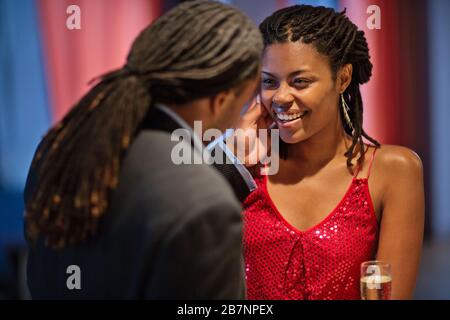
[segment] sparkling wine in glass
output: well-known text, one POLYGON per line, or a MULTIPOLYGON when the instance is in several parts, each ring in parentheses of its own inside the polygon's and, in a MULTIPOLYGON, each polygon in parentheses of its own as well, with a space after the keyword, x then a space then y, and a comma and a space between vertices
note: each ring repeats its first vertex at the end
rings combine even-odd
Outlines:
POLYGON ((391 268, 390 264, 382 261, 366 261, 361 264, 361 275, 360 284, 361 296, 362 300, 389 300, 391 293, 391 268))

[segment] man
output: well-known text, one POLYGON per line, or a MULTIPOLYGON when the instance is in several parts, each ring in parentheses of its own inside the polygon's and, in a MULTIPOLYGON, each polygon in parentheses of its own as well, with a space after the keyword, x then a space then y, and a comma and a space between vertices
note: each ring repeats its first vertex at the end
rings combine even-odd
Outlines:
POLYGON ((101 81, 87 93, 64 119, 50 130, 38 147, 30 171, 25 192, 26 211, 25 220, 26 233, 30 248, 28 271, 29 288, 33 298, 55 299, 237 299, 246 297, 241 247, 242 235, 241 208, 236 196, 243 197, 249 190, 240 188, 245 182, 234 167, 226 169, 237 194, 215 168, 206 164, 178 165, 173 162, 173 149, 182 142, 195 154, 200 155, 202 140, 192 130, 194 120, 201 120, 203 129, 216 128, 223 130, 237 120, 242 105, 252 97, 258 85, 262 40, 258 30, 242 13, 221 3, 210 1, 190 1, 177 6, 143 31, 134 42, 124 67, 102 77, 101 81), (188 142, 172 141, 171 132, 181 128, 189 132, 192 139, 188 142))

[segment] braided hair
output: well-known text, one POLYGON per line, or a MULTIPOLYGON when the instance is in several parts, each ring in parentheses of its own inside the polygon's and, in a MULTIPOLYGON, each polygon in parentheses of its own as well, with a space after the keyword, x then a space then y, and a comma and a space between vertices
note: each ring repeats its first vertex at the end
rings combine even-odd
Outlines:
MULTIPOLYGON (((352 80, 343 94, 344 98, 350 109, 349 116, 352 126, 347 125, 346 121, 342 121, 345 132, 352 137, 352 142, 345 154, 348 168, 352 166, 351 162, 356 144, 360 145, 358 163, 362 162, 364 158, 364 149, 363 136, 377 147, 381 146, 378 142, 367 134, 363 128, 363 104, 359 86, 369 81, 372 71, 368 45, 363 31, 359 30, 355 24, 351 22, 345 14, 345 10, 339 13, 330 8, 305 5, 295 5, 277 11, 263 21, 259 27, 262 33, 265 47, 273 44, 300 41, 307 44, 312 44, 318 51, 329 58, 333 79, 335 81, 337 72, 342 66, 349 63, 353 66, 352 80)), ((287 158, 287 145, 281 140, 281 155, 287 158)), ((343 109, 339 107, 341 119, 344 119, 343 109)))
POLYGON ((155 102, 182 104, 204 97, 212 96, 224 90, 241 86, 244 81, 256 76, 259 71, 263 42, 258 28, 242 13, 234 8, 215 1, 196 0, 182 3, 161 17, 141 32, 132 45, 124 67, 101 76, 100 80, 71 110, 65 117, 46 134, 35 153, 27 183, 25 215, 27 237, 31 242, 42 236, 47 246, 58 248, 83 242, 96 234, 100 220, 108 206, 110 192, 117 186, 120 167, 124 154, 139 131, 140 125, 155 102))

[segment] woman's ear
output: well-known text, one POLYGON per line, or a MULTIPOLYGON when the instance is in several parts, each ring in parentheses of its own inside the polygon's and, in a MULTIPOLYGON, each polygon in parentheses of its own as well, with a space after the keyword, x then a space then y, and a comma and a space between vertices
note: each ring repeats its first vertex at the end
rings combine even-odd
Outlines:
POLYGON ((352 64, 348 63, 341 67, 337 74, 338 86, 339 93, 343 93, 347 88, 351 82, 352 78, 352 73, 353 69, 352 64))

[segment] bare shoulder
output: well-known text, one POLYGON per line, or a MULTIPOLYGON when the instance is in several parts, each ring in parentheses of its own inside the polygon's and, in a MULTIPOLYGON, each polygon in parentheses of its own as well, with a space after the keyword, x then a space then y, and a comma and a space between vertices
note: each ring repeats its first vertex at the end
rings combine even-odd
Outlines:
POLYGON ((406 147, 395 145, 382 145, 377 151, 377 160, 378 166, 382 168, 382 172, 386 173, 407 174, 411 174, 415 173, 418 174, 422 173, 423 169, 422 161, 419 155, 414 151, 406 147))
POLYGON ((395 145, 383 145, 377 150, 373 165, 375 173, 371 183, 372 190, 379 200, 378 204, 380 209, 386 206, 388 202, 394 199, 394 203, 400 199, 406 199, 411 196, 419 198, 423 188, 423 165, 419 155, 414 151, 406 147, 395 145))

